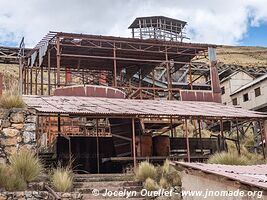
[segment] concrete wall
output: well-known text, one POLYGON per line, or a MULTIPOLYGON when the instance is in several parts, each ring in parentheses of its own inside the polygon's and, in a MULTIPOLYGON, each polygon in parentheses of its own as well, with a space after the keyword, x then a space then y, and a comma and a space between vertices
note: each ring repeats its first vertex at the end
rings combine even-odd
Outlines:
MULTIPOLYGON (((183 191, 203 191, 204 195, 207 190, 210 191, 235 191, 239 189, 239 191, 244 191, 245 193, 248 191, 256 191, 261 190, 261 189, 249 187, 241 184, 235 181, 232 181, 228 179, 219 176, 207 174, 201 172, 199 171, 192 170, 185 172, 185 170, 182 174, 182 187, 183 191)), ((203 199, 216 200, 253 200, 260 199, 267 200, 267 194, 263 192, 263 196, 259 199, 257 195, 253 197, 244 196, 244 197, 239 196, 235 197, 216 196, 214 197, 208 196, 210 197, 205 198, 205 195, 201 197, 199 196, 183 196, 183 200, 199 200, 203 199)))
POLYGON ((222 82, 221 84, 221 88, 224 87, 225 89, 225 94, 222 95, 222 103, 229 105, 232 105, 232 99, 230 95, 231 94, 236 90, 242 86, 252 81, 253 79, 253 78, 244 72, 240 71, 235 74, 228 79, 222 82))
POLYGON ((0 163, 4 163, 8 161, 9 156, 23 149, 36 149, 36 130, 37 118, 36 114, 34 110, 22 109, 15 108, 13 109, 0 109, 0 163))
POLYGON ((231 96, 232 99, 237 98, 237 105, 240 106, 245 109, 257 109, 263 106, 267 106, 267 80, 265 80, 255 85, 240 92, 236 94, 231 96), (254 90, 259 87, 260 87, 261 93, 261 95, 257 97, 255 97, 255 92, 254 90), (248 93, 249 99, 248 101, 244 102, 243 99, 243 95, 245 94, 248 93))

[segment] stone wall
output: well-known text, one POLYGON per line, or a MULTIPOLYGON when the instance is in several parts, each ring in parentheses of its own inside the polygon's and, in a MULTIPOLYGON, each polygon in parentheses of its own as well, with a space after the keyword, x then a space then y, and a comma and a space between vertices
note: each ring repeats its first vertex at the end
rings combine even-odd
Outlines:
POLYGON ((1 126, 0 133, 0 163, 6 163, 11 155, 23 149, 36 149, 36 129, 37 117, 35 111, 33 110, 18 108, 14 108, 12 109, 0 109, 0 128, 1 126))
MULTIPOLYGON (((0 200, 54 200, 55 198, 54 196, 47 191, 17 191, 15 192, 0 192, 0 200)), ((80 193, 76 192, 71 192, 73 193, 57 193, 61 200, 79 200, 83 199, 82 195, 80 193)))

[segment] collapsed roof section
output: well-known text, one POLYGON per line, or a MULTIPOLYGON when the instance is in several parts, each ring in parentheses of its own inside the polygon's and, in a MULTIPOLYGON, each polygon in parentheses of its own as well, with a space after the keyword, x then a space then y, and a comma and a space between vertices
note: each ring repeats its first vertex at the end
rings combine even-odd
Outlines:
POLYGON ((211 84, 206 81, 210 79, 211 73, 209 69, 202 72, 195 71, 196 67, 204 63, 198 61, 202 59, 208 60, 211 52, 215 52, 216 45, 195 43, 188 43, 173 41, 167 41, 152 39, 142 39, 95 35, 57 32, 49 32, 36 46, 31 52, 27 54, 23 69, 21 73, 23 89, 23 94, 44 94, 51 95, 57 87, 81 84, 87 84, 111 86, 122 90, 126 93, 128 98, 146 99, 157 98, 180 99, 180 89, 201 90, 211 90, 211 84))

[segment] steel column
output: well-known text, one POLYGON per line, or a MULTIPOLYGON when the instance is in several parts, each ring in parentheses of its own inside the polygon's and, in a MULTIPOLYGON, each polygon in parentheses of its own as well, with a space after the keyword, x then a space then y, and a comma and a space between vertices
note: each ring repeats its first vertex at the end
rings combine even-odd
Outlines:
POLYGON ((60 87, 60 61, 61 57, 60 52, 60 39, 58 36, 56 40, 56 44, 57 48, 56 46, 57 54, 56 52, 57 60, 56 58, 57 64, 57 74, 56 72, 57 76, 57 87, 60 87))
POLYGON ((185 120, 185 125, 186 139, 187 154, 187 161, 190 162, 190 147, 188 133, 187 118, 185 118, 184 122, 185 120))
POLYGON ((50 92, 51 88, 50 89, 51 86, 51 73, 50 75, 51 71, 51 61, 50 48, 48 51, 48 95, 51 95, 51 90, 50 92))
POLYGON ((132 146, 133 150, 133 154, 134 168, 138 167, 137 166, 136 153, 136 147, 135 132, 135 120, 136 119, 132 118, 132 142, 133 140, 132 144, 133 148, 132 146))

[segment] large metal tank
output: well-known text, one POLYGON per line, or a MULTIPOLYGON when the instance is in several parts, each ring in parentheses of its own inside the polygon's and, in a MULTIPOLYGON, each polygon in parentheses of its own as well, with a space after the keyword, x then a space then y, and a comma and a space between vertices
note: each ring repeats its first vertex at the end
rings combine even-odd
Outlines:
POLYGON ((169 136, 157 136, 153 137, 153 150, 154 156, 169 156, 170 154, 170 140, 169 136))
POLYGON ((137 152, 137 156, 140 157, 148 157, 153 155, 153 149, 152 140, 152 136, 150 135, 142 135, 140 136, 136 136, 137 152))

